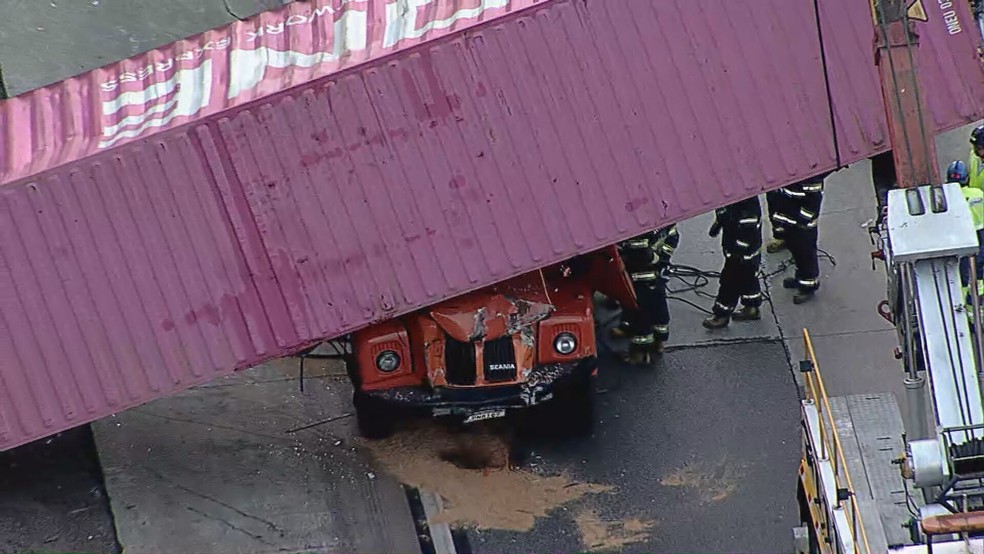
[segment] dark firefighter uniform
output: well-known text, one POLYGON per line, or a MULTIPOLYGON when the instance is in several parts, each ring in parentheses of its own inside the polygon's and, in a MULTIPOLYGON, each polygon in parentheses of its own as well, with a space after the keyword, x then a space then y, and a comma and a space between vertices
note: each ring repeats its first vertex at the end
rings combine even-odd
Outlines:
POLYGON ((774 253, 786 248, 785 239, 785 226, 776 222, 774 216, 779 206, 784 201, 780 190, 766 192, 767 211, 772 222, 772 234, 773 240, 766 245, 767 252, 774 253))
POLYGON ((760 265, 762 244, 761 223, 761 208, 757 196, 718 209, 715 213, 715 220, 708 234, 713 237, 721 234, 725 262, 720 276, 718 293, 712 309, 714 315, 704 320, 703 326, 713 329, 726 327, 732 318, 739 320, 760 320, 759 308, 763 299, 757 273, 760 265), (735 311, 740 300, 743 307, 741 311, 735 311))
POLYGON ((783 239, 793 258, 796 269, 795 276, 783 280, 784 289, 798 289, 793 299, 794 303, 799 304, 810 300, 819 287, 818 236, 818 225, 823 193, 823 182, 830 172, 787 186, 778 190, 771 219, 773 224, 783 228, 783 239))
POLYGON ((668 339, 670 318, 666 295, 666 273, 673 253, 679 244, 679 236, 675 224, 670 226, 640 235, 619 244, 619 251, 633 285, 640 310, 626 313, 623 324, 613 333, 630 337, 629 360, 633 363, 649 363, 652 353, 662 353, 664 342, 668 339))

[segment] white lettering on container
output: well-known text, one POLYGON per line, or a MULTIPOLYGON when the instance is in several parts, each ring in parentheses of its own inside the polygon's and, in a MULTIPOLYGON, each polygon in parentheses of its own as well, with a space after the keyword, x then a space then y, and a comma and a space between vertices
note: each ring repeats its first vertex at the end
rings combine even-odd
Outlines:
POLYGON ((476 18, 489 9, 502 8, 508 6, 509 0, 482 0, 478 6, 471 8, 463 8, 453 13, 449 17, 442 19, 433 19, 418 28, 417 23, 418 8, 431 4, 434 0, 398 0, 386 4, 386 24, 383 41, 383 47, 388 48, 405 39, 419 38, 432 29, 446 29, 459 20, 476 18))
POLYGON ((948 34, 953 35, 960 33, 962 30, 957 12, 952 9, 953 5, 952 0, 938 0, 938 3, 941 10, 944 22, 945 22, 948 34))

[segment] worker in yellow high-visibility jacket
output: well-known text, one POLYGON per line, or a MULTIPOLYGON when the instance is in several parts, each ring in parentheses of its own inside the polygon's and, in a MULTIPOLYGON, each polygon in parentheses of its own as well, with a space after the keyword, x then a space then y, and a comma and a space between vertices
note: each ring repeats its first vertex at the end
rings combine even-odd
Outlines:
MULTIPOLYGON (((952 162, 948 167, 946 177, 948 183, 959 183, 964 197, 969 205, 979 244, 979 249, 976 259, 976 281, 979 295, 984 299, 984 190, 970 186, 971 177, 965 164, 960 160, 952 162)), ((973 313, 972 300, 970 292, 970 266, 969 257, 962 257, 960 261, 960 271, 962 291, 967 307, 968 318, 973 322, 973 313)))
POLYGON ((984 125, 980 125, 971 132, 970 141, 972 147, 968 162, 969 174, 969 186, 977 189, 984 190, 984 125))
POLYGON ((974 225, 978 233, 979 240, 984 238, 984 234, 980 233, 984 228, 984 191, 980 188, 975 187, 971 184, 972 180, 972 175, 970 175, 966 165, 961 161, 957 160, 952 162, 948 167, 946 177, 948 183, 956 183, 960 185, 963 196, 968 203, 971 213, 974 225))

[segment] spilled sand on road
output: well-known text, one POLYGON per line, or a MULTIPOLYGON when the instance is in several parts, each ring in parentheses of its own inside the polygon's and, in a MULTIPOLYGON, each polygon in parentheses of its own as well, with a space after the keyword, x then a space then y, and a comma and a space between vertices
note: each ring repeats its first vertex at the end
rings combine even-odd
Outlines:
POLYGON ((444 500, 445 508, 439 518, 441 522, 474 526, 479 528, 527 531, 532 530, 536 519, 563 505, 588 495, 609 492, 613 487, 591 483, 579 483, 564 475, 542 476, 523 470, 508 469, 509 445, 504 438, 491 434, 456 433, 433 426, 397 434, 389 439, 366 444, 374 456, 387 470, 403 483, 439 494, 444 500))
POLYGON ((732 495, 738 488, 747 471, 746 465, 741 463, 734 463, 724 458, 716 462, 700 460, 687 464, 660 479, 660 483, 665 486, 687 488, 696 493, 698 498, 704 503, 719 502, 732 495))
POLYGON ((593 550, 608 550, 621 548, 631 544, 643 541, 649 537, 649 530, 653 527, 653 523, 634 518, 621 521, 606 521, 601 519, 598 514, 590 510, 581 511, 574 519, 582 539, 584 546, 593 550))

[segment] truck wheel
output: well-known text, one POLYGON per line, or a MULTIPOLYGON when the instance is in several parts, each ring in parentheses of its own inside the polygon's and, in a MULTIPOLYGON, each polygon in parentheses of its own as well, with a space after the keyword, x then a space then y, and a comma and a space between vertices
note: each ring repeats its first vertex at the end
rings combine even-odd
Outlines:
POLYGON ((541 427, 545 434, 569 438, 589 436, 593 428, 595 417, 594 411, 595 389, 594 378, 589 375, 578 379, 555 391, 554 397, 541 406, 543 412, 538 419, 541 427))
POLYGON ((566 391, 566 398, 561 399, 563 404, 561 414, 570 430, 570 436, 587 436, 592 432, 595 420, 595 379, 590 375, 578 381, 574 387, 566 391))
POLYGON ((358 430, 362 437, 371 440, 377 440, 384 439, 392 435, 395 425, 393 410, 357 391, 353 395, 353 402, 358 430))

